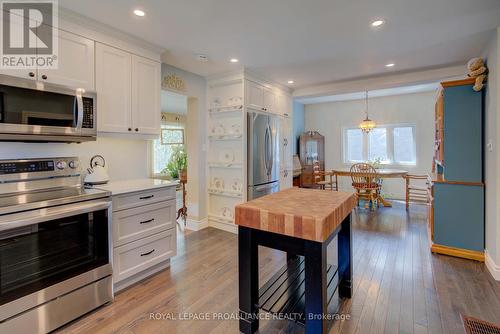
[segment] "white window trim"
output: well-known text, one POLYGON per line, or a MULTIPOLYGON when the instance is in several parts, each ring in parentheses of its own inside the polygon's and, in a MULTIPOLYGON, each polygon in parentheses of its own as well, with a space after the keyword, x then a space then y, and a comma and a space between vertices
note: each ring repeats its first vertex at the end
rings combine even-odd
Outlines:
MULTIPOLYGON (((418 163, 416 142, 417 144, 417 131, 415 123, 395 123, 393 124, 377 124, 377 127, 384 128, 393 129, 397 127, 411 127, 413 130, 413 134, 414 138, 413 142, 415 157, 415 161, 410 163, 394 162, 394 148, 393 131, 387 131, 387 152, 390 163, 382 163, 383 166, 388 167, 415 167, 418 163)), ((347 130, 354 129, 359 129, 359 125, 350 125, 341 127, 341 135, 342 151, 341 155, 342 162, 345 166, 349 166, 355 163, 368 161, 368 135, 363 135, 363 151, 362 153, 365 160, 361 161, 351 161, 347 159, 347 130)))

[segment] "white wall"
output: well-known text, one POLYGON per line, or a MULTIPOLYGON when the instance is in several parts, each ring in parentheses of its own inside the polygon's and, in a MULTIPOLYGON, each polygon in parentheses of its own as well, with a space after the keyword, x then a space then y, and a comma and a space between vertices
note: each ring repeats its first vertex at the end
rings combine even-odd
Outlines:
POLYGON ((36 158, 43 157, 54 157, 77 156, 81 159, 82 167, 88 167, 90 159, 93 155, 100 154, 105 158, 111 180, 118 180, 150 177, 149 156, 148 142, 145 140, 133 140, 99 137, 97 141, 78 144, 74 143, 18 143, 0 142, 0 159, 36 158))
POLYGON ((485 95, 485 141, 487 145, 490 141, 494 149, 490 152, 486 147, 485 152, 485 172, 486 194, 486 224, 485 228, 486 244, 486 263, 490 271, 497 280, 500 280, 500 206, 497 204, 500 197, 500 155, 496 152, 500 146, 500 105, 499 101, 500 93, 500 76, 498 71, 500 70, 500 26, 495 32, 487 49, 484 53, 489 71, 489 75, 485 95))
POLYGON ((292 145, 292 151, 294 155, 299 153, 299 147, 298 147, 300 135, 304 132, 305 117, 304 114, 305 109, 303 104, 297 102, 293 102, 293 133, 294 139, 292 145))
POLYGON ((205 78, 197 75, 166 64, 162 64, 162 78, 167 75, 175 74, 184 81, 186 87, 186 91, 181 93, 188 97, 188 105, 186 129, 186 137, 188 160, 187 206, 188 208, 188 218, 195 221, 200 221, 207 217, 206 188, 206 141, 207 137, 206 133, 207 123, 206 96, 206 82, 205 78))
MULTIPOLYGON (((370 98, 369 103, 370 118, 380 124, 416 124, 416 143, 417 149, 416 154, 417 162, 416 166, 403 168, 415 174, 425 174, 431 171, 434 137, 434 105, 436 92, 420 93, 374 98, 370 98)), ((343 163, 343 148, 342 127, 357 126, 364 117, 365 100, 355 100, 347 101, 305 105, 305 131, 315 130, 325 136, 325 169, 331 169, 351 166, 343 163)), ((383 191, 388 197, 403 199, 405 195, 404 183, 402 179, 384 180, 383 191)), ((350 178, 340 177, 340 190, 352 191, 350 178)))

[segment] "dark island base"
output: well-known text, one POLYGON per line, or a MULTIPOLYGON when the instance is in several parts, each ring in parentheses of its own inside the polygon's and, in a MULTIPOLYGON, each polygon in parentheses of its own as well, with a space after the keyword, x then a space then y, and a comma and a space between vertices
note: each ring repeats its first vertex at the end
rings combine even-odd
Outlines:
MULTIPOLYGON (((293 258, 274 275, 259 291, 259 309, 276 315, 287 320, 293 321, 301 325, 305 325, 305 270, 304 257, 299 256, 293 258)), ((333 315, 339 310, 340 302, 338 291, 338 267, 334 265, 329 265, 327 271, 327 291, 328 313, 333 315)))

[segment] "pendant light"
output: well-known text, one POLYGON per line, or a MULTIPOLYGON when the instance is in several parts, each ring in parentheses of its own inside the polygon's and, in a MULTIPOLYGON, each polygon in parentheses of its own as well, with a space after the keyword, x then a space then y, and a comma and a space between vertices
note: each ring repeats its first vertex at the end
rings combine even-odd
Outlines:
POLYGON ((359 124, 359 128, 365 133, 369 133, 370 131, 376 127, 376 123, 369 118, 368 109, 368 91, 366 91, 365 94, 366 111, 366 116, 364 120, 359 124))

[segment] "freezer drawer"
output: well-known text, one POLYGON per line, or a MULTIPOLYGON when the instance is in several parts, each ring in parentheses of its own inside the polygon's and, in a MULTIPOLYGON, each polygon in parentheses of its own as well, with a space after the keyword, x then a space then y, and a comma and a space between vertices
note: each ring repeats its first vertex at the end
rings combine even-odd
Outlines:
POLYGON ((248 200, 255 199, 272 193, 277 192, 280 190, 279 181, 275 181, 277 182, 274 182, 262 185, 249 187, 248 190, 248 200))

